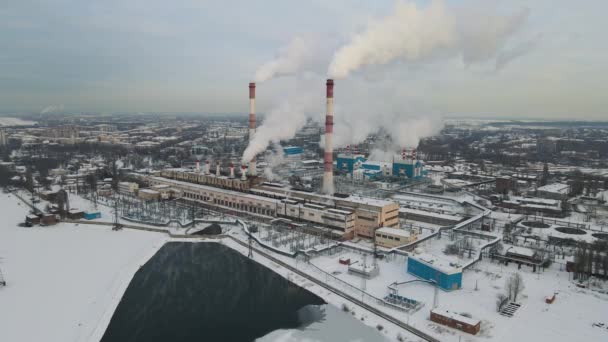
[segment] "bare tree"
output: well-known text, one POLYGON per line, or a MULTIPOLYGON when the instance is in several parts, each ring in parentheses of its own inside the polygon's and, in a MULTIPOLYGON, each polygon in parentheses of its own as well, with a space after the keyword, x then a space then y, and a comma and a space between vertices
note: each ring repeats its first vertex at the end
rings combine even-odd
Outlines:
POLYGON ((500 312, 505 305, 506 305, 509 300, 509 296, 503 293, 499 293, 497 294, 496 303, 496 307, 498 312, 500 312))
POLYGON ((510 299, 516 303, 518 295, 523 291, 524 287, 525 288, 522 276, 518 273, 514 273, 507 281, 506 287, 509 298, 510 299))

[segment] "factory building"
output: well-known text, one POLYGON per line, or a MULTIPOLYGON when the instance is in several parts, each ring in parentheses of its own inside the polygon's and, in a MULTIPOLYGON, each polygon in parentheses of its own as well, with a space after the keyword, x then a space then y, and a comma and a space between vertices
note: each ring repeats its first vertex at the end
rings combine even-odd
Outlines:
POLYGON ((298 161, 302 160, 303 150, 303 148, 298 146, 285 146, 287 147, 283 147, 284 157, 286 160, 291 161, 298 161))
POLYGON ((464 220, 464 218, 456 215, 443 214, 430 211, 407 208, 399 208, 400 217, 407 220, 414 221, 423 222, 443 226, 449 226, 454 225, 464 220))
POLYGON ((339 154, 337 158, 337 169, 343 172, 351 174, 356 170, 360 168, 365 161, 364 155, 360 154, 339 154))
POLYGON ((373 238, 375 229, 382 227, 397 227, 399 222, 399 206, 397 203, 390 201, 364 197, 354 196, 341 197, 324 195, 313 193, 298 191, 289 188, 269 186, 262 184, 251 189, 251 192, 257 194, 264 196, 271 196, 277 198, 287 198, 299 200, 304 202, 321 203, 329 207, 333 207, 340 209, 352 210, 356 213, 355 220, 355 236, 359 236, 369 238, 373 238))
POLYGON ((221 188, 160 177, 149 177, 148 180, 154 189, 160 185, 169 186, 177 197, 206 204, 260 215, 276 217, 283 217, 298 221, 308 222, 325 226, 342 232, 342 238, 347 239, 353 238, 355 232, 356 216, 355 211, 344 208, 337 208, 319 203, 294 199, 282 198, 275 196, 264 196, 221 188))
POLYGON ((411 178, 418 178, 424 176, 423 163, 418 160, 410 158, 396 160, 392 162, 387 162, 366 160, 364 156, 360 154, 339 154, 337 161, 337 166, 338 170, 349 174, 358 179, 363 179, 374 180, 384 176, 393 176, 411 178))
POLYGON ((376 230, 375 235, 375 241, 377 245, 388 248, 392 248, 405 245, 416 241, 418 237, 418 233, 414 230, 409 231, 407 230, 395 228, 382 227, 376 230))
POLYGON ((429 254, 421 254, 417 255, 412 255, 408 257, 407 268, 407 272, 417 277, 425 280, 434 282, 436 286, 444 290, 449 291, 459 289, 462 287, 462 267, 459 265, 429 254))
POLYGON ((221 170, 219 166, 216 169, 216 173, 214 174, 209 173, 209 164, 207 163, 204 172, 199 172, 186 169, 168 169, 162 170, 160 176, 166 178, 189 182, 198 184, 215 186, 221 188, 245 191, 249 190, 250 186, 248 179, 243 180, 243 178, 236 178, 234 172, 234 165, 230 169, 229 175, 225 176, 221 174, 221 170))
POLYGON ((434 308, 436 309, 431 310, 430 317, 431 321, 441 324, 475 335, 480 331, 480 320, 475 319, 462 315, 458 313, 438 308, 434 308))
POLYGON ((138 184, 133 182, 119 182, 118 185, 118 192, 122 194, 133 194, 137 192, 139 188, 138 184))
POLYGON ((558 200, 562 200, 567 199, 570 192, 570 187, 568 184, 560 183, 549 184, 544 186, 538 187, 536 191, 536 195, 541 198, 551 199, 558 200))
POLYGON ((407 159, 403 160, 395 161, 392 166, 392 173, 394 176, 412 178, 417 178, 422 177, 423 173, 423 167, 422 163, 418 160, 407 159))

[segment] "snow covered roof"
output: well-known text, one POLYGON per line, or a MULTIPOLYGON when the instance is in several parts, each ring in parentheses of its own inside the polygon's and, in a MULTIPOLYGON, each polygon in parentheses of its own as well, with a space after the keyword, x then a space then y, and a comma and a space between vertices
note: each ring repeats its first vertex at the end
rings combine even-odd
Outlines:
POLYGON ((406 237, 406 238, 411 236, 411 235, 410 231, 407 231, 403 229, 392 228, 388 227, 383 227, 376 230, 376 233, 381 233, 390 234, 394 236, 406 237))
POLYGON ((141 193, 145 193, 154 195, 159 194, 159 192, 155 190, 149 189, 142 189, 138 191, 141 193))
POLYGON ((540 187, 536 190, 545 192, 563 194, 567 194, 568 192, 569 187, 567 184, 559 183, 552 183, 554 184, 550 184, 543 186, 540 187))
POLYGON ((382 207, 393 204, 397 204, 395 203, 396 202, 379 199, 367 197, 362 197, 350 195, 347 199, 348 200, 356 203, 382 207))
POLYGON ((480 321, 476 319, 470 318, 455 312, 450 311, 445 309, 437 308, 433 309, 431 312, 442 316, 450 318, 459 322, 474 326, 480 323, 480 321))
POLYGON ((454 274, 462 272, 462 266, 456 263, 451 262, 448 260, 444 259, 432 254, 422 253, 423 254, 411 255, 408 257, 410 258, 423 263, 430 267, 435 269, 445 274, 454 274))
POLYGON ((524 247, 512 246, 506 250, 506 253, 515 254, 515 255, 527 257, 532 258, 536 255, 535 251, 529 248, 524 247))
POLYGON ((455 215, 443 214, 427 211, 408 208, 401 208, 398 210, 402 213, 408 213, 417 215, 430 216, 453 221, 458 222, 464 218, 455 215))

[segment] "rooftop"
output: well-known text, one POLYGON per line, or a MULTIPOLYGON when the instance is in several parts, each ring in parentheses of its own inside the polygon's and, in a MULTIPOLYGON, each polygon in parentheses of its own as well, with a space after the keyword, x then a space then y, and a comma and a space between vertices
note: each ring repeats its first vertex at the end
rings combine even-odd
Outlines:
POLYGON ((470 318, 455 312, 450 311, 445 309, 437 308, 433 309, 431 312, 442 316, 450 318, 459 322, 474 326, 480 323, 480 321, 476 319, 470 318))
POLYGON ((410 237, 411 236, 411 232, 403 229, 393 228, 387 227, 383 227, 376 230, 377 233, 381 233, 390 234, 394 236, 406 237, 410 237))
POLYGON ((462 272, 462 265, 457 264, 450 261, 431 254, 424 253, 420 254, 409 255, 409 258, 416 260, 425 264, 429 266, 434 269, 446 274, 454 274, 462 272))

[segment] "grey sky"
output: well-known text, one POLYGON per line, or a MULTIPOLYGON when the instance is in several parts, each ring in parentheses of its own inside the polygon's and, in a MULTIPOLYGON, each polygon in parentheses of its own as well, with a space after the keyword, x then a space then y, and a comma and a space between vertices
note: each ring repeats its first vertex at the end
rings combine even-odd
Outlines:
MULTIPOLYGON (((276 51, 297 35, 345 43, 353 33, 362 31, 371 18, 378 18, 391 12, 394 1, 332 0, 299 1, 279 0, 254 1, 240 0, 211 1, 109 0, 86 1, 78 0, 5 0, 0 3, 0 111, 39 111, 50 105, 63 105, 66 111, 111 112, 117 111, 192 112, 245 112, 247 108, 247 84, 258 67, 275 56, 276 51)), ((497 11, 513 12, 525 7, 531 9, 527 22, 506 44, 504 54, 495 61, 466 66, 457 57, 413 65, 398 61, 381 67, 363 69, 337 83, 337 95, 346 101, 351 94, 366 94, 356 87, 370 87, 369 96, 381 96, 391 89, 391 98, 403 98, 416 110, 452 115, 608 119, 604 97, 608 74, 608 48, 604 34, 608 32, 605 17, 608 7, 606 1, 519 0, 505 1, 447 1, 451 5, 475 7, 492 5, 497 11)), ((324 74, 320 69, 318 74, 281 78, 259 85, 260 111, 269 111, 281 96, 299 87, 296 83, 323 80, 324 74)), ((417 1, 424 6, 428 1, 417 1)), ((319 83, 321 97, 323 84, 319 83)))

